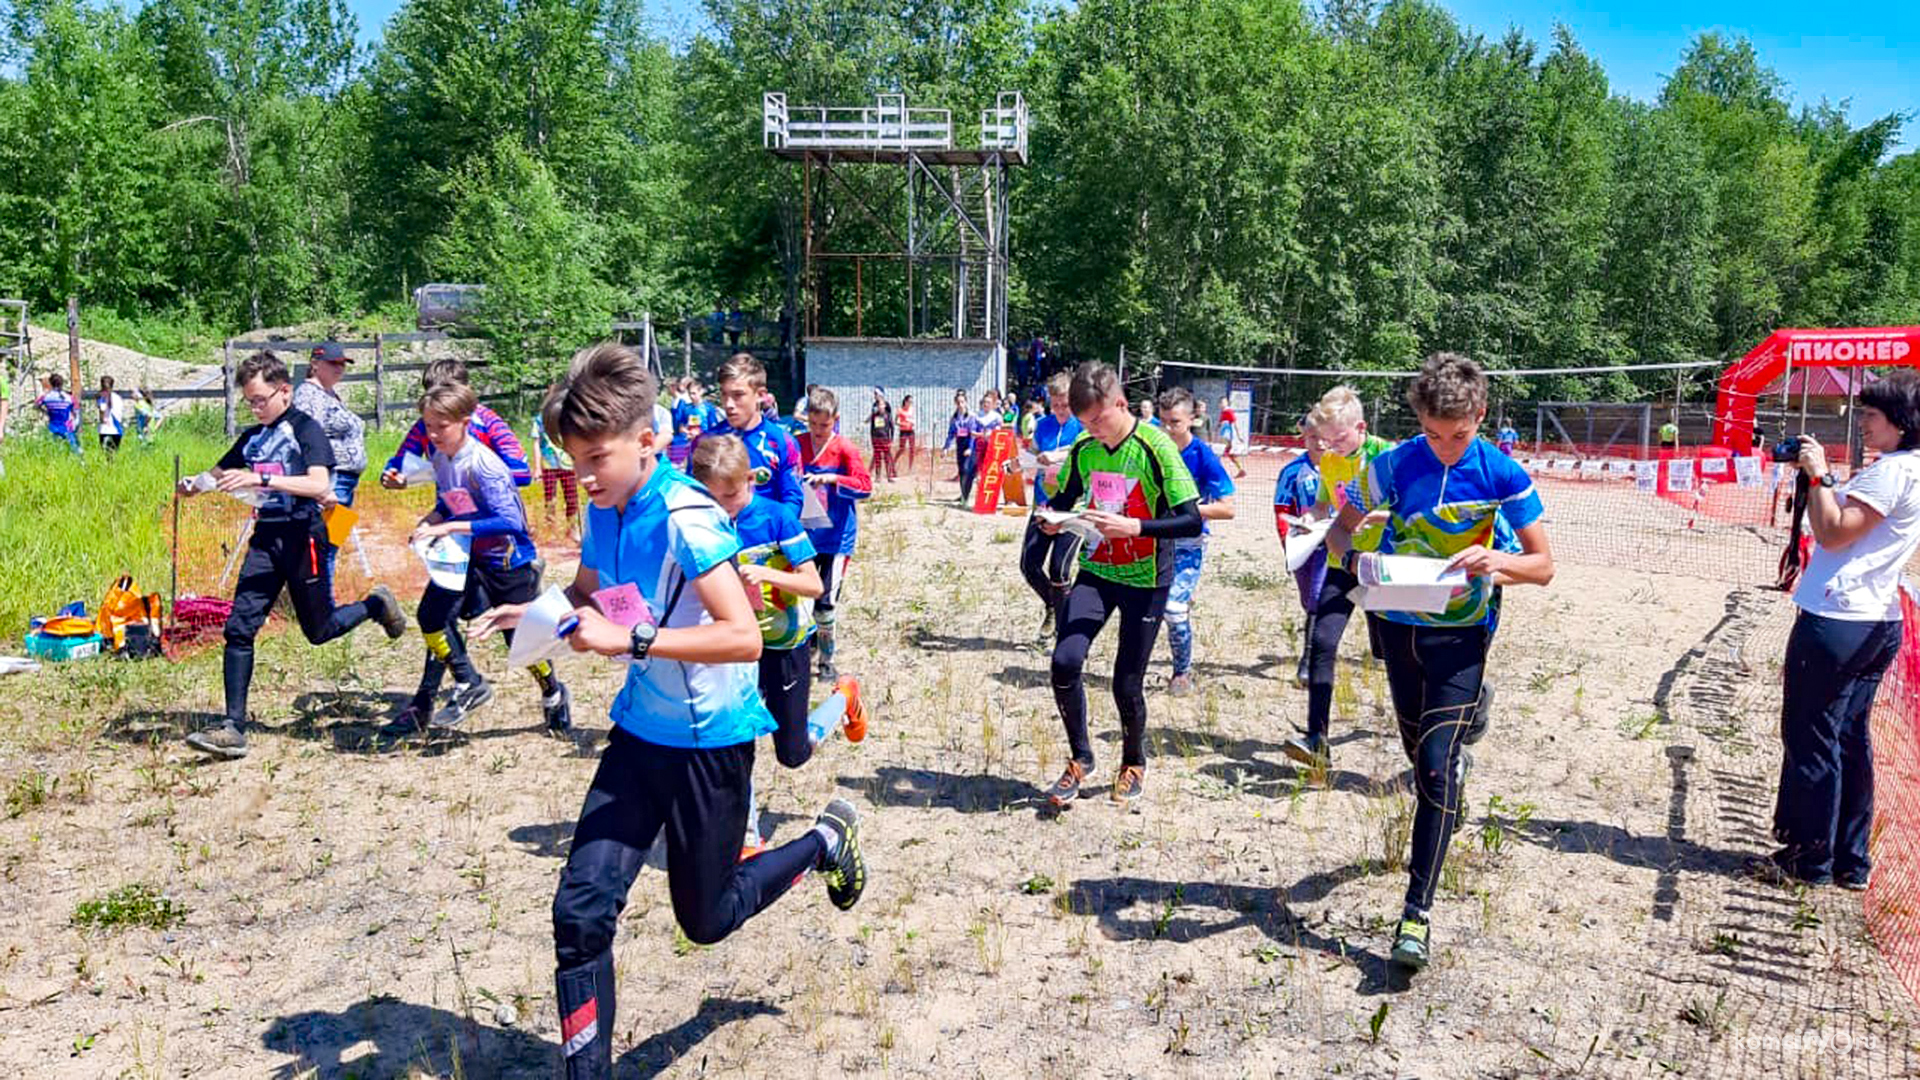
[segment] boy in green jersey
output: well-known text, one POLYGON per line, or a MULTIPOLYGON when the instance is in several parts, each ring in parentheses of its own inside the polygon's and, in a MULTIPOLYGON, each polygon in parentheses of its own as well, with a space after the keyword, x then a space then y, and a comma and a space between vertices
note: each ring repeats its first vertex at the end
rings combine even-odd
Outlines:
MULTIPOLYGON (((1117 610, 1122 623, 1111 687, 1124 730, 1122 765, 1113 785, 1112 801, 1136 809, 1144 776, 1146 710, 1143 678, 1163 617, 1173 572, 1173 540, 1200 536, 1202 528, 1198 490, 1177 448, 1163 430, 1140 421, 1129 409, 1117 374, 1104 364, 1084 363, 1075 372, 1068 392, 1071 409, 1089 436, 1074 442, 1048 506, 1054 512, 1080 511, 1079 519, 1099 534, 1082 549, 1077 577, 1058 609, 1057 640, 1051 660, 1051 683, 1072 751, 1065 771, 1047 792, 1050 803, 1059 808, 1073 801, 1093 772, 1094 760, 1088 735, 1082 671, 1093 639, 1117 610)), ((1061 524, 1042 519, 1041 530, 1059 533, 1061 524)))

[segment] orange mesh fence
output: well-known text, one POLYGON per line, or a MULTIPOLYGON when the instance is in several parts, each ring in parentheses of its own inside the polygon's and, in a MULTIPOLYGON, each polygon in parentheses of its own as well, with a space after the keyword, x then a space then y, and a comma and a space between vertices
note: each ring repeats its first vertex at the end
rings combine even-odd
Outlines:
POLYGON ((1864 901, 1866 923, 1889 966, 1916 1001, 1920 1003, 1920 608, 1910 587, 1902 593, 1903 635, 1901 650, 1884 679, 1872 713, 1871 724, 1874 757, 1875 811, 1870 847, 1874 869, 1864 901))
MULTIPOLYGON (((173 555, 177 562, 176 588, 167 634, 169 653, 176 656, 203 645, 218 644, 251 527, 252 511, 248 505, 227 496, 211 494, 179 501, 173 555)), ((335 554, 334 595, 343 602, 358 599, 376 584, 386 584, 408 605, 415 601, 425 588, 426 570, 407 542, 414 525, 434 504, 432 486, 389 491, 372 474, 363 479, 353 504, 360 520, 335 554)), ((543 500, 543 485, 538 480, 521 492, 536 545, 550 566, 571 561, 578 556, 578 524, 568 515, 563 486, 556 482, 553 503, 543 500)), ((283 598, 272 618, 283 622, 290 614, 283 598)))

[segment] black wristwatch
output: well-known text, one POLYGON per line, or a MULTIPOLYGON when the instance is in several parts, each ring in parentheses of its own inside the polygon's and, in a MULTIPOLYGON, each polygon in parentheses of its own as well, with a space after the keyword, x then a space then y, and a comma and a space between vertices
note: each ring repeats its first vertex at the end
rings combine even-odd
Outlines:
POLYGON ((658 633, 658 628, 651 623, 641 622, 630 629, 630 655, 633 660, 646 660, 658 633))
POLYGON ((1816 483, 1829 488, 1837 487, 1838 479, 1834 472, 1829 471, 1817 479, 1816 483))

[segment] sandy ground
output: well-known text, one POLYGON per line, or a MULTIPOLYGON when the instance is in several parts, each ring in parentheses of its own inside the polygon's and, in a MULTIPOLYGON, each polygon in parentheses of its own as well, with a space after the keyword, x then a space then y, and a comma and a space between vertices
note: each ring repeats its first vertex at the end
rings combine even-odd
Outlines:
MULTIPOLYGON (((1550 590, 1512 589, 1492 660, 1501 706, 1478 759, 1435 915, 1436 964, 1408 987, 1384 963, 1402 891, 1409 802, 1380 670, 1351 634, 1336 700, 1334 769, 1304 777, 1278 751, 1305 708, 1291 681, 1301 622, 1257 495, 1215 542, 1197 608, 1199 692, 1182 700, 1165 695, 1165 646, 1149 679, 1153 759, 1138 815, 1091 797, 1058 817, 1037 812, 1037 792, 1065 758, 1042 653, 1028 647, 1039 611, 1015 573, 1020 519, 976 517, 902 493, 874 500, 842 617, 842 668, 863 678, 876 716, 864 744, 829 743, 804 770, 782 771, 763 748, 757 781, 776 842, 793 837, 836 792, 862 808, 872 877, 861 906, 842 915, 810 880, 723 944, 697 948, 676 933, 661 876, 646 871, 634 888, 616 949, 622 988, 614 1041, 624 1076, 1901 1076, 1915 1073, 1914 1009, 1862 935, 1858 896, 1757 886, 1737 874, 1742 857, 1764 850, 1785 605, 1778 595, 1650 571, 1629 561, 1569 563, 1550 590)), ((0 775, 12 796, 0 836, 0 1068, 26 1076, 548 1077, 557 1059, 548 905, 620 669, 568 661, 581 735, 568 741, 542 735, 530 683, 481 651, 503 692, 459 742, 381 751, 369 736, 417 676, 419 645, 364 630, 320 650, 285 632, 263 643, 254 702, 264 724, 244 762, 203 764, 177 740, 220 700, 217 653, 173 665, 93 665, 12 677, 0 686, 0 775), (173 929, 80 930, 69 921, 79 903, 135 881, 153 884, 188 912, 173 929)), ((1119 755, 1103 641, 1088 668, 1103 777, 1119 755)))

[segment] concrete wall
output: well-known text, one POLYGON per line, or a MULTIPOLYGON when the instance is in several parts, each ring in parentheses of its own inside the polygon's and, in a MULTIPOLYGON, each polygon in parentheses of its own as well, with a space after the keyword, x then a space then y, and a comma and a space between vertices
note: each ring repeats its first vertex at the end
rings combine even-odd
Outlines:
MULTIPOLYGON (((990 388, 1002 388, 1005 367, 996 342, 976 340, 865 338, 810 338, 806 344, 806 381, 830 388, 839 399, 843 433, 864 446, 866 439, 865 421, 873 405, 873 387, 880 386, 896 410, 906 394, 914 396, 919 443, 937 448, 943 440, 955 390, 966 390, 970 406, 977 408, 981 393, 990 388)), ((783 410, 791 410, 792 400, 782 402, 783 410)))

